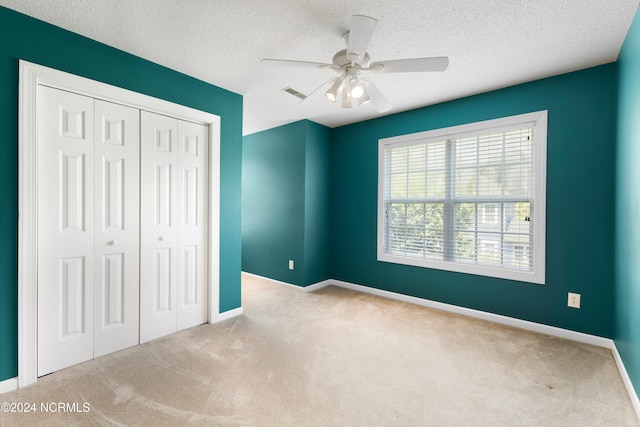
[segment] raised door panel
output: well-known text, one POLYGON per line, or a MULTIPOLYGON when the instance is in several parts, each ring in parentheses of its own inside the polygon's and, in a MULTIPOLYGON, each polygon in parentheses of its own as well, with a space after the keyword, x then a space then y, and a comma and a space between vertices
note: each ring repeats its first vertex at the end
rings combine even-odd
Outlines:
POLYGON ((137 109, 96 99, 95 104, 95 247, 95 333, 94 352, 96 357, 123 349, 138 344, 139 340, 139 199, 140 113, 137 109))
POLYGON ((207 245, 208 227, 208 127, 190 122, 178 121, 178 207, 177 272, 178 276, 177 295, 178 312, 177 317, 177 329, 180 330, 207 322, 207 297, 208 281, 207 263, 208 249, 207 245))
POLYGON ((141 223, 140 272, 140 343, 145 342, 175 332, 177 315, 176 298, 177 275, 176 264, 177 220, 177 161, 178 155, 177 132, 177 119, 142 111, 141 116, 141 163, 140 170, 141 198, 140 219, 141 223))
POLYGON ((38 214, 38 376, 43 375, 93 358, 94 294, 93 284, 94 262, 93 245, 94 227, 93 164, 94 148, 93 115, 94 102, 91 98, 39 85, 37 91, 38 105, 37 109, 38 214))

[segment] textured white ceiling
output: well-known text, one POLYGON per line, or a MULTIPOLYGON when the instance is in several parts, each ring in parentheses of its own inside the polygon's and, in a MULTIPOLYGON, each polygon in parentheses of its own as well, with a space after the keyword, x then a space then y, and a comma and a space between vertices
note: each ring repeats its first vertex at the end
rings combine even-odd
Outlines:
POLYGON ((240 94, 244 96, 244 135, 305 118, 332 127, 380 116, 372 106, 345 110, 323 98, 310 106, 299 106, 298 99, 280 90, 288 86, 307 94, 335 74, 321 70, 272 69, 259 64, 262 57, 322 62, 330 62, 335 52, 346 47, 341 36, 348 28, 351 16, 359 13, 379 20, 368 51, 373 61, 432 56, 450 56, 450 66, 445 73, 378 74, 373 79, 394 106, 388 114, 615 61, 638 6, 637 0, 410 0, 178 0, 1 0, 0 4, 240 94))

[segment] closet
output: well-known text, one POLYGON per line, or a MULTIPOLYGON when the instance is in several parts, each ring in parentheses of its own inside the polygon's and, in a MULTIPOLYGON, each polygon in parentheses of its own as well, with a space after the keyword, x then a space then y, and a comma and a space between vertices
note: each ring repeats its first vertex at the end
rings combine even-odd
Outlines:
POLYGON ((208 126, 45 86, 37 87, 37 259, 38 377, 42 375, 190 327, 207 322, 208 184, 208 126))
POLYGON ((207 321, 206 289, 207 217, 207 127, 165 116, 142 111, 141 172, 141 186, 145 201, 141 206, 141 269, 140 278, 142 282, 140 311, 141 319, 145 319, 140 328, 140 343, 145 342, 207 321))

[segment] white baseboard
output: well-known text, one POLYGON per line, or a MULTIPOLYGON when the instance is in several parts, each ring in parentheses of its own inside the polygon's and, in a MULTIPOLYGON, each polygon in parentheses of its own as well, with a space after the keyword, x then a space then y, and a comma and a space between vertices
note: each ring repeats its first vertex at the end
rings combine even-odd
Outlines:
POLYGON ((1 394, 13 391, 18 389, 18 377, 14 377, 3 381, 0 381, 0 394, 1 394))
POLYGON ((243 314, 243 309, 244 308, 241 307, 234 309, 223 312, 219 314, 216 323, 235 317, 243 314))
POLYGON ((333 280, 326 280, 321 282, 320 282, 304 287, 303 290, 305 292, 312 292, 320 289, 333 284, 333 280))
POLYGON ((617 348, 614 343, 611 349, 613 356, 621 376, 624 383, 633 406, 639 419, 640 419, 640 401, 637 393, 629 376, 625 366, 619 353, 617 348))
POLYGON ((302 290, 304 288, 303 287, 285 282, 267 277, 247 272, 242 271, 241 274, 243 276, 251 277, 276 284, 281 285, 287 286, 298 290, 302 290))
POLYGON ((333 279, 329 279, 306 287, 299 286, 250 273, 242 272, 243 275, 268 281, 276 284, 283 285, 307 292, 315 291, 324 287, 332 285, 395 300, 476 318, 540 333, 607 348, 613 348, 613 340, 605 338, 546 325, 514 318, 448 304, 365 286, 333 279))
POLYGON ((241 274, 244 276, 252 277, 256 278, 273 283, 290 287, 307 292, 311 292, 333 284, 333 280, 327 280, 310 285, 305 287, 289 283, 266 277, 243 271, 241 274))
POLYGON ((580 342, 607 348, 611 348, 614 342, 610 339, 596 336, 523 320, 453 305, 420 298, 364 286, 336 280, 329 280, 333 285, 357 291, 417 305, 463 315, 505 325, 580 342))

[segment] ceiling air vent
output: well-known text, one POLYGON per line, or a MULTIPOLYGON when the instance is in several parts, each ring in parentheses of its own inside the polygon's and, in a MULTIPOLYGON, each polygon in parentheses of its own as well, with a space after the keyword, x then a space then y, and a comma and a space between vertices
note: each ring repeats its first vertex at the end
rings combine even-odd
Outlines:
POLYGON ((290 87, 287 87, 281 90, 288 93, 302 100, 306 99, 308 97, 307 96, 296 90, 290 87))

